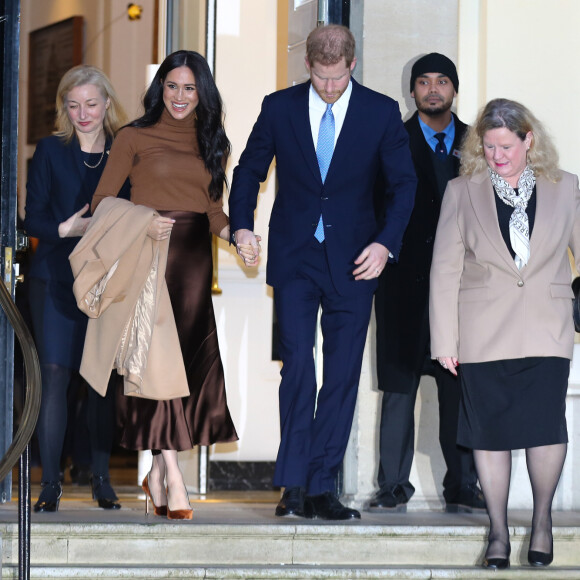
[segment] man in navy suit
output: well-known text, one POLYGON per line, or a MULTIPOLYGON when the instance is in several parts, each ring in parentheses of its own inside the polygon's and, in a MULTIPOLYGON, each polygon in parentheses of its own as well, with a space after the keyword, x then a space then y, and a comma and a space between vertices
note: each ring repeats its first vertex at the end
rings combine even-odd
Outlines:
POLYGON ((306 63, 311 81, 268 95, 234 173, 229 205, 233 243, 259 245, 253 230, 258 191, 275 156, 279 187, 269 223, 267 281, 273 288, 280 340, 279 349, 283 363, 279 395, 281 438, 273 484, 286 488, 275 514, 339 520, 360 518, 360 513, 341 504, 335 493, 337 475, 345 453, 352 422, 369 319, 378 277, 389 258, 396 260, 413 205, 416 180, 405 130, 396 101, 359 85, 350 75, 356 65, 354 37, 347 28, 335 24, 316 28, 307 38, 306 63), (379 225, 373 208, 373 186, 380 171, 386 176, 389 193, 385 221, 379 225), (318 395, 313 354, 318 308, 322 307, 323 383, 318 395))

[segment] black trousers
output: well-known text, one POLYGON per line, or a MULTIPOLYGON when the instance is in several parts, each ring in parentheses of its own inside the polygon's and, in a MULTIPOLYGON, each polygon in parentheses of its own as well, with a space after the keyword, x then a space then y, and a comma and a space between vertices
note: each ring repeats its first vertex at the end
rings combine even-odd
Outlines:
MULTIPOLYGON (((384 392, 382 401, 379 448, 380 454, 378 481, 381 492, 388 490, 400 484, 409 499, 416 490, 409 480, 414 454, 415 430, 414 412, 420 378, 418 376, 414 388, 411 393, 398 393, 384 392)), ((447 470, 443 483, 444 490, 443 494, 446 501, 451 501, 460 488, 477 482, 477 476, 471 450, 457 445, 457 426, 461 391, 459 381, 436 363, 429 361, 426 365, 427 374, 433 375, 437 383, 439 408, 439 439, 447 470)))

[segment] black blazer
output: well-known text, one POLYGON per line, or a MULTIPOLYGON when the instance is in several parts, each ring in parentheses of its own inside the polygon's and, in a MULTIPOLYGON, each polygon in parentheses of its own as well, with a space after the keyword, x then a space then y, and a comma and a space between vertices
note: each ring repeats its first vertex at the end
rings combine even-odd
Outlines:
POLYGON ((364 87, 353 80, 350 101, 325 182, 322 183, 309 121, 309 82, 276 92, 266 97, 245 149, 234 172, 229 202, 230 227, 232 232, 241 228, 253 230, 255 211, 260 182, 265 181, 271 161, 276 158, 278 189, 269 224, 267 283, 275 287, 291 279, 299 267, 303 251, 311 241, 319 219, 323 215, 328 260, 333 281, 340 294, 347 295, 368 284, 373 290, 377 281, 355 282, 352 274, 355 259, 366 245, 374 241, 383 244, 397 257, 402 237, 413 206, 416 180, 408 145, 408 135, 404 129, 397 103, 388 97, 364 87), (388 199, 386 224, 377 224, 373 204, 373 188, 377 174, 381 169, 388 178, 390 190, 395 193, 388 199))
MULTIPOLYGON (((384 391, 406 393, 411 392, 421 374, 429 348, 429 322, 428 315, 429 277, 433 252, 433 246, 441 205, 430 148, 427 144, 416 113, 404 124, 409 136, 412 157, 418 180, 414 209, 404 235, 402 247, 398 262, 388 264, 380 278, 375 300, 377 327, 377 368, 379 388, 384 391)), ((455 128, 455 137, 451 153, 453 160, 455 177, 459 172, 460 158, 452 154, 461 146, 467 127, 454 114, 455 128)))

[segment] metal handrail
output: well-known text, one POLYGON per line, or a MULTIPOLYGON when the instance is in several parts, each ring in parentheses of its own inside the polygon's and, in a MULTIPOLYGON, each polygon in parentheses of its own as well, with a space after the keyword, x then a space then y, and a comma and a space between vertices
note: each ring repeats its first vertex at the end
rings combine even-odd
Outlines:
POLYGON ((14 330, 21 347, 24 361, 26 378, 25 392, 26 394, 24 408, 17 432, 4 456, 0 461, 0 482, 8 475, 26 448, 33 435, 40 410, 42 388, 41 387, 41 376, 39 360, 32 336, 4 283, 0 283, 0 304, 14 330))

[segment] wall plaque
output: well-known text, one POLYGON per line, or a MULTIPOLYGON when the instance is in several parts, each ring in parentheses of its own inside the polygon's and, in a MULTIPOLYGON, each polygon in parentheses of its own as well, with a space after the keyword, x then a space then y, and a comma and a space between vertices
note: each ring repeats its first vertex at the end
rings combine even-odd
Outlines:
POLYGON ((55 112, 55 103, 57 88, 61 78, 66 71, 72 67, 82 63, 83 33, 84 25, 82 16, 75 16, 70 18, 30 32, 29 37, 28 107, 28 125, 27 140, 29 144, 35 144, 38 140, 51 134, 54 130, 55 112))

